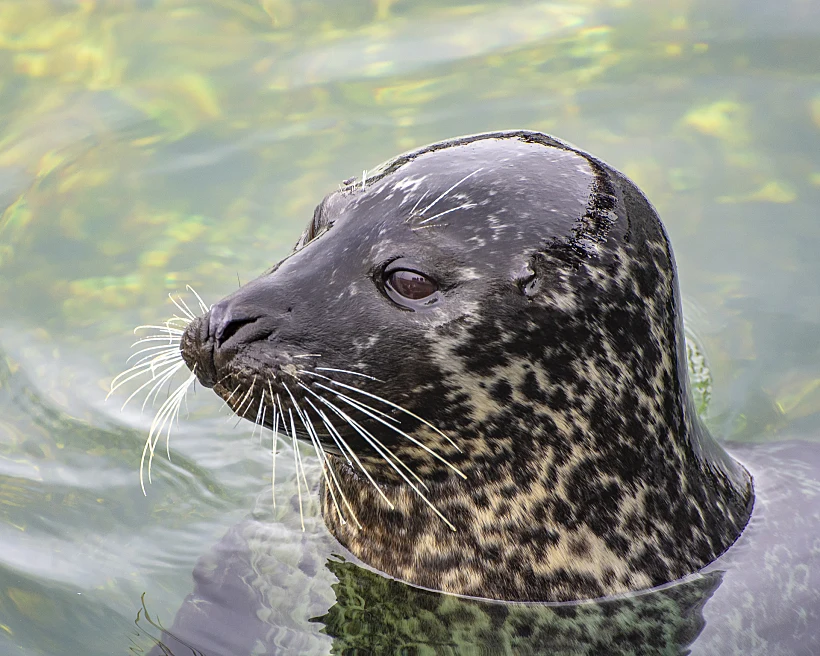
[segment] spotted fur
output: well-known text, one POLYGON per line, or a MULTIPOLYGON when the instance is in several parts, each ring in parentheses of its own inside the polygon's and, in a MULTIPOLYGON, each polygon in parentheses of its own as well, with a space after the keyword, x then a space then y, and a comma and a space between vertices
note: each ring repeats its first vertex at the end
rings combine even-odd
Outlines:
POLYGON ((431 589, 503 600, 569 600, 593 598, 656 586, 695 572, 721 555, 736 539, 748 520, 754 498, 749 474, 714 443, 695 415, 688 383, 675 265, 668 239, 652 206, 627 178, 589 155, 541 133, 519 131, 479 135, 444 142, 398 157, 325 198, 291 256, 190 324, 183 341, 183 357, 204 384, 214 387, 240 415, 254 419, 278 397, 309 415, 325 400, 338 400, 320 371, 347 370, 335 379, 393 403, 380 410, 400 424, 406 439, 356 408, 348 410, 385 448, 381 452, 343 421, 333 425, 361 459, 361 468, 350 461, 315 414, 316 436, 328 452, 339 486, 325 479, 322 510, 327 527, 356 557, 391 576, 431 589), (396 261, 437 280, 440 295, 434 307, 412 311, 396 305, 385 291, 384 273, 396 261), (357 521, 338 506, 342 492, 357 521), (318 355, 299 362, 299 354, 318 355))

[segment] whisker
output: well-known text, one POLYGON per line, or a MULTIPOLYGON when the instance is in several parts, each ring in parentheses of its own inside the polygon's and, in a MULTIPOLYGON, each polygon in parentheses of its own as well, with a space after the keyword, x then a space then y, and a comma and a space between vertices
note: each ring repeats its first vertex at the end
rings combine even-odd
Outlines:
POLYGON ((235 429, 244 417, 242 413, 244 410, 244 406, 246 402, 250 403, 252 400, 252 394, 255 387, 255 383, 257 379, 257 375, 255 375, 252 381, 252 385, 251 386, 243 397, 238 406, 233 412, 239 417, 234 427, 235 429))
POLYGON ((323 450, 316 434, 312 423, 309 418, 302 410, 299 406, 295 398, 287 386, 283 382, 283 387, 288 394, 295 409, 310 439, 322 467, 322 472, 329 490, 338 516, 342 524, 346 524, 346 522, 340 508, 330 480, 328 476, 327 470, 329 466, 326 460, 326 455, 323 450))
POLYGON ((180 296, 177 297, 180 302, 185 308, 186 312, 186 316, 191 317, 193 317, 192 318, 196 316, 193 312, 189 307, 184 299, 180 296))
MULTIPOLYGON (((173 374, 169 372, 163 374, 162 379, 157 381, 148 393, 140 410, 144 411, 149 398, 153 395, 152 404, 156 403, 157 399, 163 384, 171 381, 173 374)), ((174 365, 174 373, 183 367, 185 362, 179 362, 174 365)))
POLYGON ((132 369, 138 366, 145 364, 152 373, 156 368, 169 361, 181 361, 182 357, 178 350, 175 347, 168 350, 144 356, 133 365, 132 369))
POLYGON ((172 427, 175 423, 179 427, 179 415, 183 400, 187 400, 187 390, 195 379, 195 367, 188 379, 183 383, 185 392, 180 395, 175 403, 175 409, 172 417, 168 424, 168 429, 166 435, 166 454, 169 461, 171 461, 170 446, 170 435, 172 427))
POLYGON ((316 370, 323 371, 328 371, 348 374, 364 378, 378 382, 382 383, 385 382, 381 380, 372 376, 368 375, 362 373, 344 369, 324 367, 315 367, 316 370))
MULTIPOLYGON (((184 329, 174 328, 166 324, 160 325, 145 324, 136 326, 133 331, 135 335, 139 330, 158 330, 162 332, 168 332, 172 333, 176 335, 180 335, 184 334, 184 329)), ((188 323, 191 321, 187 319, 188 323)))
POLYGON ((401 435, 415 444, 446 465, 461 477, 466 480, 467 476, 442 456, 421 442, 416 438, 384 421, 384 420, 373 414, 358 402, 336 391, 335 396, 349 405, 360 410, 388 428, 401 435))
POLYGON ((452 212, 459 210, 466 209, 470 209, 478 205, 475 203, 465 203, 461 205, 441 212, 431 217, 425 219, 419 222, 419 226, 422 226, 434 220, 452 212))
MULTIPOLYGON (((412 481, 385 455, 380 453, 387 464, 391 466, 416 493, 451 530, 456 531, 455 527, 436 507, 412 481)), ((375 448, 375 444, 380 442, 361 426, 357 426, 357 422, 348 416, 334 405, 325 399, 322 399, 325 403, 329 407, 346 420, 358 432, 361 430, 360 434, 375 448), (368 436, 373 439, 372 443, 367 436, 368 436)), ((396 460, 400 463, 402 462, 395 455, 391 453, 396 460)), ((384 447, 388 453, 390 452, 384 447)))
MULTIPOLYGON (((143 353, 154 351, 161 350, 161 352, 178 352, 178 346, 175 344, 171 345, 159 345, 151 346, 141 349, 137 351, 131 355, 126 359, 126 363, 130 362, 134 358, 143 353)), ((143 361, 142 359, 134 364, 138 364, 143 361)))
POLYGON ((427 488, 427 486, 415 472, 381 441, 359 423, 347 414, 342 412, 339 408, 325 399, 326 403, 332 408, 336 409, 337 413, 342 413, 342 418, 346 420, 374 449, 388 464, 392 464, 391 457, 418 481, 423 487, 427 488))
POLYGON ((182 367, 185 363, 179 362, 180 363, 170 364, 168 368, 159 373, 154 373, 151 378, 134 391, 125 401, 121 407, 122 412, 128 403, 143 389, 149 385, 154 384, 146 395, 141 408, 141 412, 144 411, 147 401, 155 387, 161 387, 162 384, 173 377, 182 367))
MULTIPOLYGON (((301 484, 299 480, 299 471, 301 462, 301 458, 299 453, 297 441, 295 425, 291 409, 288 409, 288 413, 290 421, 291 429, 292 445, 294 452, 294 457, 296 472, 296 477, 298 498, 299 502, 300 517, 303 533, 305 529, 301 489, 301 484)), ((306 492, 310 491, 305 478, 306 492)), ((304 467, 302 467, 303 479, 304 477, 304 467)))
POLYGON ((337 381, 323 375, 308 371, 303 372, 327 380, 332 384, 350 390, 386 404, 414 418, 430 428, 443 437, 460 453, 462 450, 448 435, 426 420, 414 413, 382 397, 349 385, 337 381))
POLYGON ((166 345, 170 346, 172 345, 179 346, 181 337, 177 336, 170 337, 166 336, 153 335, 140 338, 130 345, 131 348, 147 342, 162 342, 166 345))
POLYGON ((482 167, 465 176, 446 190, 423 210, 419 213, 422 217, 425 214, 449 193, 461 184, 474 175, 481 171, 484 168, 482 167))
MULTIPOLYGON (((149 362, 137 364, 116 376, 111 382, 109 392, 106 397, 106 401, 113 392, 127 382, 143 375, 148 372, 152 372, 152 377, 156 375, 157 366, 149 362), (124 375, 127 377, 123 379, 124 375)), ((174 359, 169 358, 168 362, 174 362, 174 359)), ((163 361, 160 366, 167 363, 163 361)), ((182 361, 181 356, 179 361, 182 361)))
POLYGON ((260 443, 261 445, 262 433, 260 421, 260 417, 262 417, 261 421, 264 423, 264 416, 263 412, 264 408, 264 391, 265 393, 264 386, 261 391, 259 405, 256 417, 254 421, 254 427, 251 436, 251 440, 253 440, 257 427, 260 427, 260 443))
POLYGON ((116 376, 112 380, 112 386, 116 386, 119 380, 131 373, 141 369, 151 370, 157 367, 151 364, 165 360, 172 359, 177 359, 182 360, 182 356, 175 346, 168 347, 166 344, 161 347, 163 350, 158 353, 150 354, 142 358, 137 362, 116 376))
MULTIPOLYGON (((400 425, 400 420, 361 401, 355 401, 364 408, 367 408, 369 411, 379 415, 384 418, 390 421, 400 425)), ((328 390, 335 395, 341 394, 339 391, 333 390, 328 390)), ((328 388, 322 385, 323 389, 328 389, 328 388)))
POLYGON ((155 418, 147 441, 150 445, 149 449, 148 472, 148 476, 149 484, 151 481, 151 469, 153 457, 164 427, 167 425, 168 429, 166 435, 166 450, 170 460, 170 451, 169 446, 170 434, 173 424, 174 411, 181 399, 187 391, 187 384, 191 381, 187 380, 186 382, 179 386, 175 392, 166 399, 160 409, 155 418))
POLYGON ((191 285, 186 285, 186 287, 190 292, 194 294, 199 304, 200 308, 203 312, 207 312, 209 309, 200 296, 191 285))
POLYGON ((313 357, 317 358, 321 357, 321 354, 301 354, 299 355, 294 355, 291 357, 296 358, 313 358, 313 357))
POLYGON ((188 309, 187 310, 187 305, 184 305, 184 301, 180 298, 181 304, 169 293, 168 296, 174 305, 187 317, 191 320, 195 319, 195 315, 188 309))
POLYGON ((390 458, 392 457, 396 462, 407 470, 412 475, 424 486, 426 486, 417 475, 386 446, 359 423, 335 405, 326 399, 317 396, 320 400, 344 420, 361 435, 374 450, 392 467, 403 476, 405 475, 398 469, 390 458))
MULTIPOLYGON (((280 396, 276 395, 276 405, 278 405, 279 411, 277 415, 276 408, 273 402, 274 396, 270 381, 268 381, 271 400, 274 415, 272 425, 272 440, 273 444, 272 463, 272 488, 275 488, 276 459, 278 443, 278 436, 277 438, 280 417, 284 425, 284 415, 279 397, 280 396)), ((275 495, 273 498, 273 507, 276 507, 275 495)))
POLYGON ((183 398, 186 393, 188 388, 196 379, 195 375, 192 373, 174 392, 169 398, 165 400, 156 415, 152 423, 143 451, 140 463, 140 484, 144 495, 146 494, 144 478, 144 472, 146 455, 149 455, 148 462, 148 482, 151 483, 151 466, 156 445, 167 417, 172 416, 175 408, 175 403, 183 398))
MULTIPOLYGON (((128 397, 121 407, 122 412, 128 403, 136 394, 154 381, 159 376, 163 376, 167 372, 173 369, 175 371, 179 369, 179 363, 169 362, 168 368, 159 373, 154 370, 151 378, 128 397)), ((113 384, 105 400, 115 391, 120 387, 130 381, 143 375, 152 370, 149 368, 144 368, 141 366, 142 370, 134 373, 123 380, 113 384)))
MULTIPOLYGON (((344 492, 338 479, 331 460, 325 451, 313 426, 312 422, 310 422, 310 430, 312 431, 318 455, 326 467, 347 510, 359 529, 363 528, 344 492)), ((333 489, 326 477, 325 479, 328 485, 341 522, 345 525, 346 521, 339 508, 338 504, 333 493, 333 489)), ((307 411, 305 411, 305 415, 309 418, 307 411)))
POLYGON ((441 224, 436 224, 420 225, 412 227, 411 230, 414 231, 436 228, 444 228, 450 225, 442 222, 441 224))
MULTIPOLYGON (((301 421, 301 410, 292 394, 287 386, 283 382, 283 387, 290 397, 293 404, 293 408, 297 413, 301 421)), ((307 480, 304 466, 301 459, 301 453, 299 453, 300 464, 302 464, 302 469, 303 479, 305 484, 306 494, 309 494, 310 490, 310 487, 307 480)), ((294 431, 294 439, 297 435, 294 431)))
MULTIPOLYGON (((310 406, 323 421, 332 439, 350 467, 354 467, 354 463, 351 460, 346 450, 336 438, 337 434, 335 430, 330 430, 328 422, 323 420, 327 418, 322 410, 316 407, 314 403, 309 398, 305 398, 305 402, 310 406)), ((342 442, 346 445, 346 444, 342 438, 342 442)))
POLYGON ((420 203, 427 196, 429 192, 429 189, 422 194, 411 209, 409 213, 412 216, 420 203))
MULTIPOLYGON (((347 451, 368 479, 376 491, 382 498, 392 511, 395 507, 393 504, 374 480, 357 455, 335 428, 327 416, 316 408, 311 404, 320 415, 323 422, 335 440, 339 440, 337 443, 342 451, 347 451), (344 444, 344 450, 340 446, 344 444)), ((337 414, 342 412, 336 408, 322 397, 316 394, 311 390, 306 390, 321 402, 326 404, 332 410, 337 414)))
MULTIPOLYGON (((232 408, 228 405, 230 401, 234 394, 238 391, 241 386, 240 382, 234 389, 228 397, 223 401, 223 405, 219 407, 219 411, 221 411, 223 407, 227 405, 232 412, 232 408)), ((228 377, 227 375, 223 380, 228 377)))

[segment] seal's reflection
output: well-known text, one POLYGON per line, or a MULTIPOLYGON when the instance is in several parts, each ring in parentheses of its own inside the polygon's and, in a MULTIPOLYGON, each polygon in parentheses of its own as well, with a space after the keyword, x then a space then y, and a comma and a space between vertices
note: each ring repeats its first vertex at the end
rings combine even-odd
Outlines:
POLYGON ((144 603, 136 624, 155 638, 151 656, 248 656, 260 654, 453 654, 660 655, 683 654, 703 629, 702 607, 721 583, 722 572, 699 575, 661 589, 603 601, 568 604, 508 603, 452 596, 421 589, 385 577, 337 556, 324 559, 324 564, 307 550, 291 563, 261 556, 245 539, 256 522, 246 522, 231 530, 210 554, 200 560, 194 573, 195 589, 182 604, 171 627, 162 631, 144 603))

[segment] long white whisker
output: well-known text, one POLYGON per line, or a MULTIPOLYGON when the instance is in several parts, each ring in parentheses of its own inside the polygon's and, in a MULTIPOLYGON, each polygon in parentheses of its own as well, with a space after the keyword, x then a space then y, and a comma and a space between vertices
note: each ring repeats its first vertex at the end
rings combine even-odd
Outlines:
POLYGON ((413 215, 418 206, 424 198, 428 195, 429 191, 429 189, 422 194, 411 209, 409 213, 409 215, 413 215))
POLYGON ((196 316, 187 304, 185 300, 180 296, 177 297, 180 302, 185 308, 187 312, 186 311, 186 316, 190 317, 194 317, 196 316))
MULTIPOLYGON (((151 371, 151 367, 150 363, 142 363, 144 364, 135 365, 117 375, 111 382, 111 386, 105 398, 106 400, 117 390, 128 382, 140 377, 151 371), (120 380, 122 377, 128 375, 128 377, 120 380)), ((152 381, 156 376, 156 370, 151 379, 152 381)))
POLYGON ((329 407, 336 409, 337 414, 341 413, 342 418, 350 424, 370 445, 385 461, 392 465, 391 458, 402 467, 419 482, 422 487, 427 488, 426 483, 405 463, 392 451, 386 445, 360 424, 329 401, 325 400, 329 407))
MULTIPOLYGON (((124 410, 124 409, 130 401, 135 396, 143 389, 154 382, 158 377, 162 377, 169 372, 175 372, 179 370, 181 364, 185 364, 181 362, 177 363, 172 362, 168 364, 168 368, 158 373, 154 371, 151 378, 147 382, 143 384, 128 397, 121 407, 120 411, 124 410)), ((140 377, 151 369, 146 369, 133 374, 124 380, 120 381, 117 385, 112 387, 106 399, 117 389, 124 384, 135 378, 140 377)))
POLYGON ((421 226, 441 217, 452 212, 459 210, 466 209, 470 209, 478 205, 475 203, 465 203, 461 205, 441 212, 431 217, 425 219, 419 222, 418 225, 421 226))
MULTIPOLYGON (((164 401, 153 422, 147 441, 149 448, 148 471, 148 480, 151 484, 151 468, 156 446, 161 436, 162 429, 168 421, 173 416, 174 405, 178 394, 184 394, 188 387, 183 384, 176 390, 174 394, 164 401)), ((141 476, 142 474, 142 461, 141 463, 141 476)), ((168 435, 170 436, 170 427, 168 435)))
POLYGON ((176 401, 174 404, 174 411, 169 421, 166 436, 166 455, 169 461, 171 460, 170 447, 170 436, 172 428, 175 424, 179 425, 178 421, 182 403, 186 396, 188 388, 195 378, 195 371, 180 387, 184 387, 184 393, 178 396, 176 401))
POLYGON ((235 423, 234 428, 239 424, 244 417, 242 413, 244 412, 244 408, 246 401, 249 405, 247 406, 250 407, 250 402, 252 402, 252 394, 255 387, 255 383, 258 377, 255 375, 252 381, 252 385, 245 394, 237 407, 234 412, 238 417, 236 424, 235 423))
POLYGON ((167 368, 161 372, 154 372, 151 378, 135 390, 125 401, 121 407, 122 412, 128 403, 142 390, 149 385, 153 385, 146 395, 140 411, 144 411, 147 401, 156 386, 160 386, 174 375, 184 366, 184 362, 170 363, 167 368))
POLYGON ((251 436, 252 441, 258 426, 260 429, 260 444, 262 437, 262 433, 260 421, 260 416, 262 419, 262 424, 264 421, 264 416, 263 412, 264 408, 264 393, 265 391, 263 386, 261 392, 258 409, 256 417, 254 421, 254 427, 251 436))
POLYGON ((369 411, 358 402, 336 391, 335 396, 344 402, 366 414, 383 425, 409 440, 452 469, 453 471, 466 480, 467 476, 443 457, 414 437, 390 424, 369 411))
MULTIPOLYGON (((363 528, 344 492, 338 479, 331 460, 325 451, 311 421, 310 425, 317 449, 317 454, 326 466, 342 500, 350 515, 353 519, 359 529, 363 528)), ((331 495, 339 513, 340 521, 346 523, 345 519, 338 509, 338 504, 332 491, 331 483, 326 479, 328 486, 331 491, 331 495)), ((309 417, 306 410, 305 415, 309 417)), ((304 399, 308 402, 310 400, 304 399)))
POLYGON ((195 319, 195 315, 193 315, 187 307, 181 304, 169 293, 168 296, 175 306, 187 317, 192 320, 195 319))
POLYGON ((462 450, 449 436, 429 422, 416 414, 382 397, 332 379, 323 375, 308 371, 303 372, 317 377, 323 378, 332 384, 350 390, 386 404, 414 418, 427 426, 443 437, 457 450, 461 452, 462 450))
POLYGON ((348 374, 364 378, 378 382, 383 383, 384 381, 369 375, 358 372, 342 369, 337 368, 321 367, 315 367, 316 370, 321 371, 328 371, 348 374))
MULTIPOLYGON (((401 424, 400 420, 365 403, 359 402, 362 406, 366 408, 372 412, 377 414, 388 420, 393 422, 397 424, 401 424)), ((330 390, 334 394, 338 394, 337 390, 330 390)))
POLYGON ((148 329, 158 330, 164 333, 172 333, 176 335, 182 336, 184 334, 184 330, 179 328, 174 328, 166 324, 162 325, 155 325, 147 324, 145 325, 139 325, 133 329, 134 334, 141 330, 150 330, 148 329))
MULTIPOLYGON (((455 527, 436 507, 413 482, 407 475, 403 472, 384 454, 380 453, 387 464, 391 466, 416 493, 451 530, 456 531, 455 527)), ((366 439, 371 446, 379 452, 375 445, 376 443, 380 444, 378 440, 362 427, 356 422, 333 404, 325 399, 322 399, 331 409, 348 421, 349 424, 366 439), (367 437, 372 438, 373 442, 367 437)), ((398 462, 402 462, 392 453, 391 454, 398 462)))
MULTIPOLYGON (((301 459, 298 448, 295 425, 291 409, 288 409, 288 414, 290 421, 292 443, 292 447, 294 451, 294 456, 296 472, 297 491, 298 495, 300 513, 300 517, 303 533, 305 529, 301 489, 301 484, 299 480, 299 474, 301 459)), ((305 478, 306 493, 310 492, 305 478)), ((304 477, 304 468, 302 467, 303 479, 304 477)))
POLYGON ((326 456, 310 419, 302 410, 297 403, 295 398, 287 386, 283 382, 283 387, 288 394, 295 409, 310 439, 322 467, 322 472, 331 495, 332 500, 341 524, 346 524, 346 522, 340 508, 328 474, 329 465, 326 461, 326 456))
MULTIPOLYGON (((137 351, 131 355, 126 359, 126 363, 130 362, 134 358, 140 355, 140 354, 155 351, 160 351, 161 353, 168 352, 179 352, 178 345, 176 344, 169 345, 157 345, 144 348, 137 351)), ((134 364, 139 364, 152 356, 146 356, 134 364)))
POLYGON ((232 409, 229 404, 230 401, 234 394, 238 391, 241 386, 241 383, 239 383, 227 398, 223 401, 223 405, 219 407, 219 411, 221 412, 223 406, 228 406, 229 410, 233 410, 232 409))
POLYGON ((144 472, 146 455, 150 454, 148 461, 148 481, 151 482, 151 466, 156 443, 154 436, 160 437, 157 431, 157 426, 161 432, 164 422, 165 415, 173 411, 176 399, 184 396, 187 391, 189 385, 196 380, 195 375, 192 373, 185 382, 184 381, 170 397, 164 401, 153 421, 142 454, 140 464, 140 484, 144 495, 146 494, 144 478, 144 472))
MULTIPOLYGON (((278 395, 276 395, 276 406, 273 401, 274 396, 270 381, 268 381, 273 411, 272 434, 272 488, 275 488, 276 463, 276 459, 278 443, 278 432, 280 417, 283 424, 285 419, 280 400, 278 395), (276 410, 277 405, 279 409, 278 414, 276 410)), ((273 507, 276 508, 275 494, 273 500, 273 507)))
POLYGON ((339 436, 341 443, 336 439, 337 433, 335 429, 331 430, 331 425, 329 425, 327 418, 324 412, 313 403, 309 398, 305 398, 305 402, 310 406, 323 421, 336 445, 350 467, 354 467, 354 463, 351 460, 347 452, 346 448, 349 449, 343 439, 339 436))
POLYGON ((140 366, 146 363, 147 369, 153 373, 157 368, 170 361, 183 361, 178 349, 174 348, 167 351, 163 351, 159 353, 151 354, 145 356, 135 363, 134 367, 140 366))
POLYGON ((207 312, 209 309, 200 296, 191 285, 186 285, 186 287, 190 292, 194 294, 199 304, 200 308, 203 312, 207 312))
POLYGON ((392 461, 394 460, 416 478, 422 486, 426 486, 416 474, 387 447, 377 438, 360 424, 330 401, 322 397, 318 397, 320 400, 344 420, 359 433, 378 454, 392 467, 403 476, 404 476, 392 461))
POLYGON ((112 379, 111 386, 116 388, 120 380, 132 373, 143 369, 148 370, 155 369, 157 365, 155 364, 166 360, 177 359, 182 360, 181 354, 174 346, 170 347, 165 345, 160 353, 150 354, 141 358, 139 362, 135 363, 112 379))
MULTIPOLYGON (((313 406, 319 413, 325 425, 334 438, 339 440, 337 443, 342 451, 347 451, 368 479, 376 491, 380 495, 391 510, 395 508, 393 504, 374 480, 357 455, 335 428, 326 415, 313 406), (343 450, 341 445, 345 445, 343 450)), ((327 405, 333 412, 342 416, 341 411, 336 408, 322 397, 316 394, 311 390, 306 390, 321 402, 327 405)))
POLYGON ((181 337, 177 336, 168 337, 170 336, 151 335, 144 337, 138 339, 130 345, 131 348, 147 342, 162 342, 168 346, 179 346, 181 337))
POLYGON ((160 380, 158 380, 147 394, 141 409, 143 412, 149 399, 153 393, 152 405, 156 403, 158 396, 164 383, 169 382, 172 378, 173 374, 184 366, 184 362, 181 361, 173 365, 174 369, 165 373, 160 380))
POLYGON ((471 177, 481 171, 483 167, 482 167, 465 176, 446 190, 423 210, 419 213, 422 217, 425 214, 441 200, 451 191, 471 177))

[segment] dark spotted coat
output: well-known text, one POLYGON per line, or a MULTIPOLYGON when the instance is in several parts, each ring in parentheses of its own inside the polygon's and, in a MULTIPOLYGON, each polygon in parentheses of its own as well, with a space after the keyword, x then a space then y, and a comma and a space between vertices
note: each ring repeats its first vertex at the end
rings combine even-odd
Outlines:
POLYGON ((695 416, 687 379, 677 281, 670 243, 652 206, 628 179, 593 157, 538 132, 506 132, 456 139, 406 154, 349 183, 323 201, 292 256, 233 294, 188 327, 182 353, 205 385, 211 385, 247 418, 259 417, 262 404, 270 421, 275 395, 303 439, 317 439, 328 452, 333 475, 324 479, 324 518, 331 532, 364 562, 399 579, 437 590, 508 600, 567 600, 591 598, 659 585, 699 570, 729 548, 745 525, 753 504, 751 477, 714 443, 695 416), (407 304, 389 289, 389 273, 397 268, 414 271, 435 282, 437 290, 427 305, 407 304))

